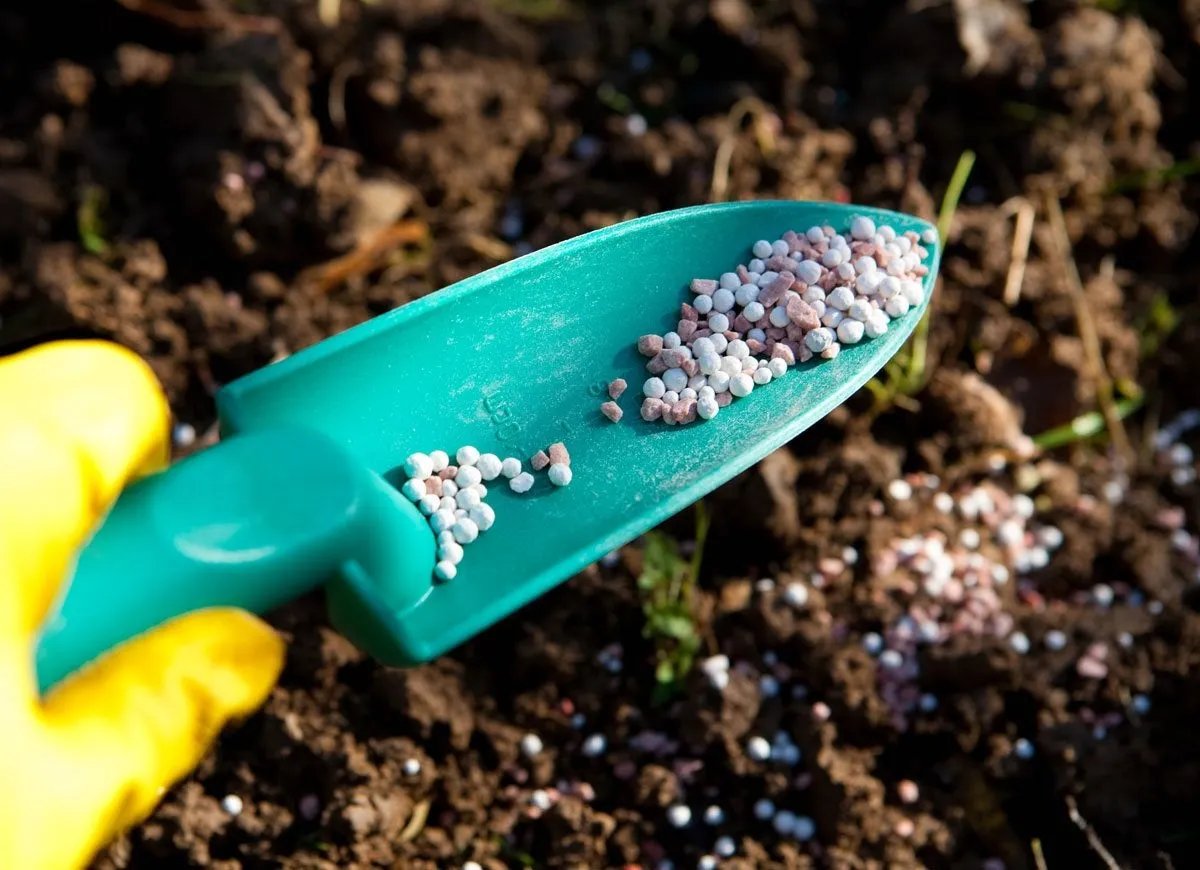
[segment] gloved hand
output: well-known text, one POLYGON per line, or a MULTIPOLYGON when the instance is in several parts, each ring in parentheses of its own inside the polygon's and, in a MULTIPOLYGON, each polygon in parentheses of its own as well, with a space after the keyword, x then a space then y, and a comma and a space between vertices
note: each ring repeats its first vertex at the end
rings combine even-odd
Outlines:
POLYGON ((167 787, 190 772, 229 719, 250 713, 264 701, 283 665, 284 643, 266 624, 242 610, 213 609, 183 616, 119 647, 38 699, 32 654, 38 627, 58 597, 76 552, 127 481, 164 466, 169 458, 167 404, 150 370, 133 354, 105 342, 66 342, 46 345, 0 361, 0 868, 18 870, 72 870, 85 866, 106 842, 149 815, 167 787))

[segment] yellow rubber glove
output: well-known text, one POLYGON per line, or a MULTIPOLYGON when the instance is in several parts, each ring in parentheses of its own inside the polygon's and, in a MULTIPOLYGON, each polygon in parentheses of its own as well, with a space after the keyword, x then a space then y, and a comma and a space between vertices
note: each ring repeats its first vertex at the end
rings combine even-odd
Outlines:
POLYGON ((109 840, 149 815, 167 787, 187 774, 198 762, 230 718, 248 715, 264 701, 282 668, 283 641, 268 625, 240 610, 213 609, 186 615, 124 644, 38 699, 33 666, 34 642, 39 625, 57 599, 75 553, 127 482, 164 466, 169 458, 167 404, 149 368, 133 354, 105 342, 65 342, 43 346, 0 361, 0 868, 7 870, 75 870, 86 865, 109 840))

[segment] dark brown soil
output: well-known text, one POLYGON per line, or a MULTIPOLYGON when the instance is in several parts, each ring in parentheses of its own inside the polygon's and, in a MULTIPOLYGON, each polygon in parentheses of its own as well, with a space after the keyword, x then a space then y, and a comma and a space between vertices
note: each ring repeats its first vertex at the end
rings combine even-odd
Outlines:
POLYGON ((1163 512, 1179 506, 1190 530, 1200 519, 1200 486, 1175 484, 1149 444, 1157 427, 1200 402, 1197 219, 1200 102, 1187 83, 1200 66, 1200 6, 1195 2, 1011 0, 877 4, 866 0, 649 0, 587 4, 558 0, 341 2, 341 23, 326 28, 311 1, 42 3, 0 10, 0 344, 8 351, 57 336, 99 335, 123 341, 153 363, 181 421, 209 433, 215 388, 260 365, 531 248, 637 214, 724 197, 830 198, 933 214, 962 151, 979 155, 948 245, 930 344, 932 383, 909 403, 873 417, 865 395, 710 498, 715 521, 696 607, 709 648, 739 662, 723 696, 695 672, 681 701, 654 705, 653 660, 634 583, 640 550, 589 571, 439 663, 404 673, 375 666, 329 629, 317 600, 299 602, 273 618, 292 641, 288 668, 265 710, 228 734, 192 778, 171 792, 156 815, 98 859, 94 867, 337 868, 548 867, 694 866, 720 832, 738 843, 725 868, 979 868, 1035 868, 1034 840, 1051 870, 1106 866, 1067 812, 1071 799, 1122 868, 1200 867, 1199 634, 1194 556, 1173 545, 1163 512), (1002 640, 958 638, 923 657, 920 688, 940 701, 901 729, 889 714, 860 636, 894 621, 903 603, 878 557, 896 535, 959 527, 921 492, 903 504, 884 496, 890 480, 924 471, 952 486, 986 480, 1034 494, 1040 517, 1064 530, 1065 544, 1029 584, 1009 584, 1003 604, 1032 646, 1021 656, 1002 640), (1146 389, 1147 404, 1126 423, 1139 458, 1115 506, 1104 495, 1124 479, 1107 444, 1077 444, 990 471, 988 456, 1096 407, 1097 390, 1046 201, 1059 196, 1108 374, 1146 389), (862 554, 856 566, 834 572, 800 612, 780 604, 778 589, 851 546, 862 554), (746 758, 746 738, 784 728, 804 756, 792 776, 746 758), (1020 297, 1005 299, 1015 215, 1026 202, 1037 215, 1020 297), (780 838, 751 808, 764 795, 817 822, 812 843, 780 838), (726 810, 720 829, 666 825, 663 808, 677 798, 726 810), (1107 677, 1083 679, 1074 663, 1093 640, 1110 642, 1107 677), (543 814, 529 807, 531 788, 557 789, 561 799, 543 814), (776 699, 761 695, 756 672, 774 671, 786 688, 776 699), (602 757, 584 757, 579 744, 592 731, 609 737, 602 757), (547 748, 531 761, 518 751, 524 733, 537 731, 547 748), (1112 608, 1088 603, 1097 582, 1118 590, 1112 608), (596 658, 613 643, 623 650, 619 672, 596 658), (1173 311, 1179 324, 1164 337, 1153 312, 1173 311), (921 789, 911 806, 896 796, 905 778, 921 789), (713 173, 722 144, 732 143, 727 173, 713 173), (1049 629, 1067 632, 1063 650, 1043 644, 1049 629), (239 816, 220 807, 227 793, 244 799, 239 816), (1014 757, 1018 737, 1033 742, 1032 759, 1014 757))

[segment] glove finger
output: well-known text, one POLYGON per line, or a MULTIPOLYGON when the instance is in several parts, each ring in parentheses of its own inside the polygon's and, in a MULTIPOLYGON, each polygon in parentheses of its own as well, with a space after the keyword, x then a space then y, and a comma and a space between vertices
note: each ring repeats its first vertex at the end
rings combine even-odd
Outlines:
POLYGON ((96 340, 47 344, 0 361, 0 481, 4 481, 0 505, 0 548, 6 569, 15 572, 15 582, 0 584, 0 615, 0 637, 26 644, 54 601, 73 555, 129 479, 162 467, 169 458, 169 406, 150 368, 137 356, 115 344, 96 340))
POLYGON ((184 615, 119 646, 63 682, 46 696, 40 714, 56 751, 50 754, 63 768, 61 777, 47 770, 46 787, 60 792, 51 801, 68 817, 61 820, 64 830, 92 831, 84 860, 114 837, 148 816, 165 790, 193 769, 229 720, 249 714, 264 702, 283 667, 285 642, 270 626, 244 611, 216 608, 184 615))

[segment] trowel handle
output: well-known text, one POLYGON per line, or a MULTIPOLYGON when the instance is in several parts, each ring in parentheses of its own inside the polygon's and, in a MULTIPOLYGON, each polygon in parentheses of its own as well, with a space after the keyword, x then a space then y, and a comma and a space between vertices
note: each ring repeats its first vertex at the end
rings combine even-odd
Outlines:
POLYGON ((350 571, 358 577, 365 573, 384 589, 390 602, 415 602, 430 588, 434 543, 421 513, 388 484, 331 439, 307 429, 277 429, 236 435, 126 489, 81 555, 59 609, 45 622, 37 654, 37 672, 42 691, 109 649, 183 613, 215 606, 231 606, 262 614, 350 571))

